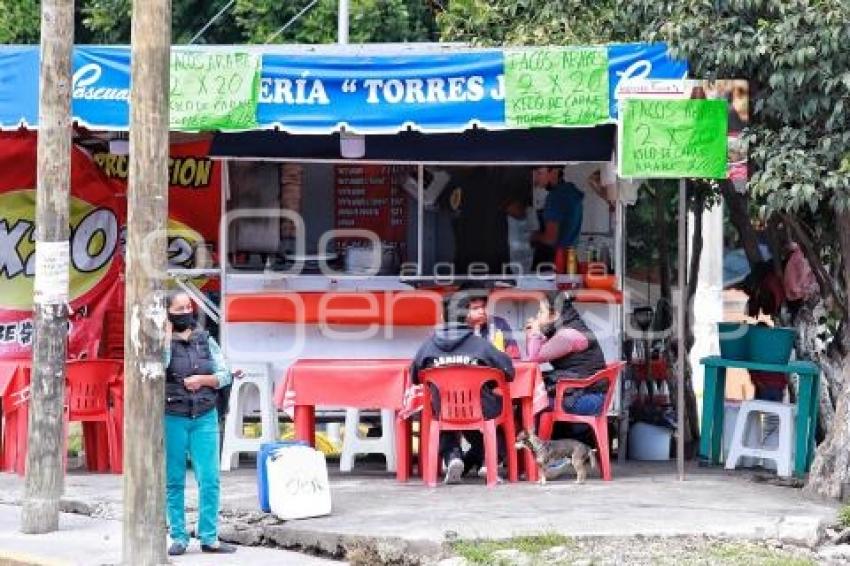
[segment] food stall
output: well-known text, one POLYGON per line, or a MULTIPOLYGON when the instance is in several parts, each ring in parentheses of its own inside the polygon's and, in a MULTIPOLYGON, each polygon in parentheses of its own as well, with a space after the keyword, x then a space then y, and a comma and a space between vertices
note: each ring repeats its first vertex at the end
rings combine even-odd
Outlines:
MULTIPOLYGON (((215 131, 209 154, 220 162, 222 199, 218 246, 211 258, 202 245, 190 246, 194 269, 175 266, 171 273, 191 292, 195 277, 219 279, 222 298, 219 307, 198 295, 205 312, 221 322, 222 345, 233 364, 261 364, 276 380, 296 358, 406 358, 412 355, 440 317, 439 302, 445 294, 463 285, 491 288, 491 309, 510 323, 521 343, 523 323, 537 308, 535 292, 568 289, 589 326, 597 333, 608 360, 620 359, 623 330, 624 203, 633 201, 636 184, 617 175, 618 107, 623 98, 678 98, 683 94, 687 63, 669 58, 664 44, 619 44, 606 46, 514 49, 474 49, 458 45, 407 44, 351 46, 230 46, 174 49, 172 69, 172 124, 179 131, 215 131), (551 265, 526 267, 514 260, 507 204, 518 200, 528 211, 541 208, 531 183, 531 167, 554 166, 583 193, 583 219, 574 269, 558 270, 551 265), (600 265, 615 284, 589 290, 578 267, 589 260, 600 265)), ((129 49, 125 47, 79 47, 74 51, 73 112, 77 124, 94 131, 121 132, 128 128, 129 49)), ((3 86, 0 127, 36 126, 36 82, 15 90, 3 86)), ((37 47, 0 48, 3 77, 32 75, 38 61, 37 47)))

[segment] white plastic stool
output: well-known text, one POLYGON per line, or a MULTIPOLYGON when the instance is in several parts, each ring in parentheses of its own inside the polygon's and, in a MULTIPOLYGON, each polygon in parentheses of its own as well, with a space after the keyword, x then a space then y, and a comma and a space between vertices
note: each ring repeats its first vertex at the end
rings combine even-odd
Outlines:
POLYGON ((774 402, 753 400, 742 402, 735 425, 734 433, 725 467, 729 470, 735 469, 741 457, 746 456, 771 460, 775 461, 778 477, 790 477, 792 473, 794 450, 794 418, 797 407, 789 404, 774 402), (778 444, 776 448, 769 448, 765 445, 755 446, 746 445, 744 439, 752 437, 747 433, 752 423, 750 416, 758 418, 763 414, 775 415, 779 420, 778 444))
POLYGON ((376 453, 383 454, 386 459, 387 472, 396 472, 395 416, 395 411, 387 409, 381 409, 381 422, 382 436, 364 438, 359 435, 360 413, 358 409, 350 408, 346 410, 345 432, 340 460, 340 472, 348 472, 352 470, 356 454, 371 454, 376 453))
POLYGON ((244 374, 241 378, 233 380, 228 411, 225 421, 220 467, 223 472, 238 467, 238 455, 243 452, 259 452, 261 444, 276 441, 278 433, 278 421, 273 399, 273 385, 268 364, 260 363, 234 363, 232 367, 242 370, 244 374), (259 438, 246 438, 243 433, 248 387, 256 387, 259 393, 262 434, 259 438))

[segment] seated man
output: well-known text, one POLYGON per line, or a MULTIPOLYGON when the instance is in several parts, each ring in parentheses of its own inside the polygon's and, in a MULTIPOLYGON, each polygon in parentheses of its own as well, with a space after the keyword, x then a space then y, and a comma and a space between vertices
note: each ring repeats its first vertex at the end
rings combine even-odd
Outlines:
MULTIPOLYGON (((514 368, 510 358, 482 337, 476 336, 464 318, 458 322, 447 322, 439 326, 431 337, 422 345, 417 353, 411 368, 411 379, 414 384, 419 384, 419 372, 424 369, 452 365, 469 365, 491 367, 502 371, 505 375, 506 380, 511 381, 514 376, 514 368)), ((483 463, 483 439, 480 433, 472 432, 463 434, 471 447, 465 456, 461 448, 461 433, 450 431, 441 434, 439 452, 446 467, 445 483, 458 483, 462 475, 483 463)), ((485 418, 492 419, 502 412, 502 397, 485 387, 482 393, 482 408, 485 418)), ((431 409, 438 415, 439 407, 435 405, 431 409)), ((435 400, 440 401, 435 392, 435 400)), ((448 315, 445 320, 451 320, 448 315)), ((500 453, 504 451, 501 445, 500 453)))
POLYGON ((487 309, 488 299, 487 294, 483 293, 471 297, 465 302, 466 312, 465 322, 472 330, 475 335, 486 339, 498 349, 502 350, 512 359, 521 359, 521 353, 518 345, 513 336, 513 331, 508 322, 502 318, 497 316, 488 317, 487 309))
MULTIPOLYGON (((539 363, 546 362, 550 363, 554 369, 544 375, 550 395, 550 407, 553 400, 556 382, 563 379, 581 379, 590 377, 605 368, 605 358, 594 333, 588 328, 577 311, 565 296, 553 293, 541 301, 540 309, 536 317, 531 319, 526 326, 528 359, 539 363)), ((563 410, 572 414, 585 415, 598 415, 601 411, 608 385, 602 382, 586 389, 570 391, 564 398, 563 410)))

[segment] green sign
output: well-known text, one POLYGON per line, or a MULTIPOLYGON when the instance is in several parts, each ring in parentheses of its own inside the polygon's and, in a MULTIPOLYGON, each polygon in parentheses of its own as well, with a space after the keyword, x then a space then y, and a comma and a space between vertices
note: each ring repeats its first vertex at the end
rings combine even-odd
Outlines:
POLYGON ((172 130, 188 131, 239 130, 249 129, 257 125, 256 112, 258 99, 261 59, 259 55, 240 52, 181 50, 174 49, 171 54, 170 77, 170 126, 172 130))
POLYGON ((686 177, 723 179, 727 177, 727 135, 728 113, 727 102, 723 100, 657 100, 628 99, 624 103, 621 115, 619 158, 620 177, 667 178, 682 178, 686 177))
POLYGON ((609 121, 609 82, 607 49, 603 47, 587 47, 583 48, 550 48, 511 50, 505 52, 505 117, 507 125, 523 127, 572 126, 592 126, 609 121))

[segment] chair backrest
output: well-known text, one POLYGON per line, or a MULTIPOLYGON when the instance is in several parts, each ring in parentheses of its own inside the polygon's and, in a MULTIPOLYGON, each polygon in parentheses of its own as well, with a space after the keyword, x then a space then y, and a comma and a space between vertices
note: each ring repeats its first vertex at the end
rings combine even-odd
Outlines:
POLYGON ((123 359, 124 355, 124 312, 121 310, 108 310, 104 314, 102 349, 101 356, 112 359, 123 359))
POLYGON ((593 376, 591 379, 596 380, 606 379, 608 383, 602 413, 602 415, 607 415, 610 410, 613 403, 613 397, 618 388, 617 386, 620 373, 625 365, 624 361, 617 361, 609 364, 602 370, 593 376))
POLYGON ((66 397, 70 420, 79 420, 85 417, 105 414, 108 409, 108 387, 111 381, 121 370, 121 362, 112 360, 87 360, 67 362, 67 388, 66 397))
POLYGON ((435 387, 439 395, 440 412, 439 420, 449 423, 470 423, 483 420, 481 394, 482 386, 489 382, 494 382, 501 391, 503 396, 508 392, 504 374, 498 369, 480 366, 458 365, 423 370, 420 374, 424 392, 425 410, 430 410, 432 393, 431 384, 435 387))

